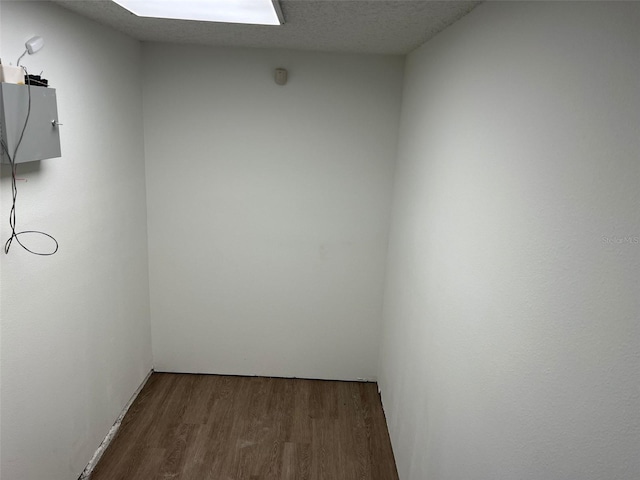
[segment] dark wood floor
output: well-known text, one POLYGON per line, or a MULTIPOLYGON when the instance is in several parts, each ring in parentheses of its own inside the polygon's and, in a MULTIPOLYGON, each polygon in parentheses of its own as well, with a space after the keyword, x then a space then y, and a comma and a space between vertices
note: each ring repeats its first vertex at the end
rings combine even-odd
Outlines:
POLYGON ((117 435, 96 467, 91 480, 162 480, 166 479, 195 480, 260 480, 264 479, 327 480, 398 480, 383 412, 375 383, 366 383, 228 376, 167 374, 154 373, 128 412, 117 435))

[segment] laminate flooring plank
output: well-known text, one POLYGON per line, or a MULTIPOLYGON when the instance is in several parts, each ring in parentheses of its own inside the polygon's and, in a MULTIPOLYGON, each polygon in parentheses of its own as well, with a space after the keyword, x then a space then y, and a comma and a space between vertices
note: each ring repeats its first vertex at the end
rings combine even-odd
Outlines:
MULTIPOLYGON (((236 402, 236 393, 230 387, 229 379, 225 379, 221 386, 221 390, 216 392, 212 410, 207 424, 202 430, 198 441, 206 444, 203 465, 199 472, 204 479, 216 479, 223 478, 222 473, 225 465, 229 463, 228 456, 234 452, 231 448, 231 440, 235 421, 234 416, 234 406, 236 402)), ((193 480, 201 480, 196 476, 193 480)))
POLYGON ((384 415, 375 384, 275 378, 169 374, 154 373, 145 386, 123 420, 120 430, 96 467, 91 480, 376 480, 398 480, 384 415))
POLYGON ((222 475, 223 468, 226 462, 226 457, 231 453, 231 448, 228 438, 230 437, 232 417, 227 417, 224 422, 211 423, 202 427, 197 441, 201 445, 191 447, 197 451, 201 449, 202 463, 199 465, 190 465, 191 469, 191 475, 194 480, 223 478, 222 475))
POLYGON ((239 377, 237 383, 237 388, 234 393, 233 406, 233 411, 231 417, 232 423, 227 442, 226 452, 222 453, 224 461, 222 467, 219 478, 248 478, 248 477, 237 476, 244 473, 244 461, 248 453, 243 450, 250 446, 247 439, 247 433, 251 419, 249 415, 251 398, 251 387, 253 383, 253 378, 243 377, 239 377))
POLYGON ((281 473, 280 480, 285 480, 294 479, 296 470, 295 457, 295 444, 291 442, 285 442, 283 446, 282 459, 281 473))
POLYGON ((292 431, 291 438, 292 442, 310 444, 311 442, 311 416, 309 407, 310 387, 313 381, 307 380, 296 380, 294 383, 294 409, 292 415, 292 431))
POLYGON ((295 443, 295 473, 293 477, 288 477, 297 480, 311 480, 311 445, 308 443, 295 443))
POLYGON ((208 375, 198 379, 199 385, 193 391, 193 397, 188 401, 183 417, 183 423, 194 424, 207 424, 215 399, 215 391, 218 384, 217 377, 208 375))
POLYGON ((187 461, 192 462, 191 458, 187 458, 186 454, 188 446, 192 445, 196 435, 196 426, 192 424, 180 424, 175 427, 175 431, 170 435, 171 443, 167 442, 167 447, 164 449, 166 453, 159 472, 158 480, 169 478, 174 478, 179 476, 184 472, 187 461))
POLYGON ((192 442, 186 446, 184 456, 189 460, 184 463, 180 478, 187 480, 200 480, 205 479, 207 451, 211 444, 208 440, 209 434, 208 430, 209 426, 205 424, 192 424, 194 437, 192 442))

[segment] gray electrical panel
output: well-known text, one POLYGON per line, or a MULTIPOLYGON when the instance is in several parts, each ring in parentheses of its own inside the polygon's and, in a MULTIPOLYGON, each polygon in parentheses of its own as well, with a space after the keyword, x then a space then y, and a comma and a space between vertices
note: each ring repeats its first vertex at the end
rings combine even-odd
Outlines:
MULTIPOLYGON (((20 137, 29 109, 29 93, 31 97, 31 105, 29 118, 23 139, 20 145, 15 159, 15 163, 23 163, 61 156, 60 139, 59 135, 56 93, 55 89, 44 87, 0 83, 0 135, 12 157, 20 137)), ((2 163, 10 163, 4 150, 0 147, 2 163)))

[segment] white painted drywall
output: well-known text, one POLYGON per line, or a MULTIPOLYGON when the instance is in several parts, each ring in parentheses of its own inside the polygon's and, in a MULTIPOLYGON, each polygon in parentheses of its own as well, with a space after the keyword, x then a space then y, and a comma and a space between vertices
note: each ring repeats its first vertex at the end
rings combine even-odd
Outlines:
MULTIPOLYGON (((0 474, 1 476, 2 454, 2 444, 1 440, 2 424, 2 414, 1 416, 2 408, 2 310, 3 312, 2 303, 2 276, 0 270, 0 474)), ((0 180, 0 212, 6 211, 4 209, 3 197, 2 193, 3 185, 2 180, 0 180)), ((2 19, 2 2, 0 2, 0 29, 1 31, 2 19)), ((2 51, 2 36, 0 30, 0 54, 2 51)))
MULTIPOLYGON (((2 288, 2 276, 0 271, 0 474, 1 476, 2 454, 2 444, 1 440, 2 424, 2 414, 1 416, 2 408, 2 310, 2 294, 1 296, 2 288)), ((0 179, 0 213, 4 211, 4 207, 2 191, 3 187, 2 181, 0 179)), ((2 19, 2 2, 0 2, 0 29, 1 31, 2 19)), ((0 31, 0 54, 2 51, 2 36, 0 31)))
POLYGON ((401 480, 570 480, 640 479, 640 55, 640 4, 607 2, 488 2, 407 57, 386 295, 380 383, 401 480))
MULTIPOLYGON (((140 43, 47 2, 2 2, 2 60, 15 62, 27 39, 36 34, 44 37, 46 46, 36 55, 25 58, 24 63, 35 72, 43 71, 57 91, 63 157, 21 166, 18 174, 29 181, 19 183, 18 220, 20 229, 40 229, 52 234, 60 241, 60 251, 53 257, 43 258, 30 255, 14 244, 9 255, 0 254, 2 345, 1 357, 2 449, 1 479, 11 480, 68 480, 77 478, 135 390, 151 368, 150 324, 149 320, 144 163, 141 86, 139 82, 140 43)), ((3 166, 0 234, 3 244, 8 235, 9 169, 3 166)))
POLYGON ((155 368, 170 371, 345 379, 374 378, 377 368, 384 271, 404 59, 392 56, 366 56, 149 44, 144 46, 144 100, 152 330, 155 368), (274 68, 289 68, 289 82, 285 87, 274 84, 274 68))

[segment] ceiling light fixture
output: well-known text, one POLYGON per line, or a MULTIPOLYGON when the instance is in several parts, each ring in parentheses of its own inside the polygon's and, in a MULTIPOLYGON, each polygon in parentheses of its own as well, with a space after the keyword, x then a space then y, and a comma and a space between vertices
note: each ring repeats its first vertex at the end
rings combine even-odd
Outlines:
POLYGON ((116 3, 138 16, 146 17, 214 22, 273 25, 282 25, 284 21, 278 0, 112 0, 116 3))

